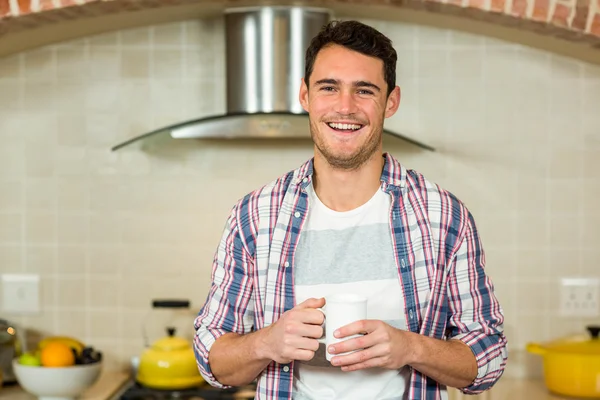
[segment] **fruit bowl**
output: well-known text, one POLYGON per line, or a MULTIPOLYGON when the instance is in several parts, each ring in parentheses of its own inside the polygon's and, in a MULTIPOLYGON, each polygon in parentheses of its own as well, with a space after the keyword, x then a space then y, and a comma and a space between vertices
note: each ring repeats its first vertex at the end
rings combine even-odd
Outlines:
POLYGON ((38 397, 39 400, 75 400, 98 380, 102 367, 102 362, 64 367, 48 367, 21 365, 16 357, 12 362, 14 372, 18 382, 24 390, 38 397))

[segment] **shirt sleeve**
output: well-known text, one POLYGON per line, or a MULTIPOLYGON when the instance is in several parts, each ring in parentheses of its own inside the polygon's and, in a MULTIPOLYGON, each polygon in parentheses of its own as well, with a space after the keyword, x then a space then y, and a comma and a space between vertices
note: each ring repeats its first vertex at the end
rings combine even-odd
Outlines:
POLYGON ((213 261, 210 290, 205 303, 194 321, 194 327, 196 331, 193 342, 197 363, 201 375, 210 385, 220 388, 226 388, 230 387, 218 382, 211 370, 208 360, 210 350, 215 341, 224 334, 231 332, 241 334, 249 333, 253 329, 254 312, 252 298, 253 279, 250 272, 253 268, 254 260, 248 253, 244 245, 239 227, 236 208, 234 208, 225 226, 224 231, 213 261))
POLYGON ((461 341, 470 347, 477 360, 478 372, 476 377, 470 385, 460 389, 463 393, 472 394, 477 394, 489 389, 499 380, 504 371, 508 355, 503 327, 504 317, 502 309, 494 293, 494 285, 484 271, 485 259, 483 248, 472 216, 468 214, 466 232, 453 260, 448 277, 448 292, 450 313, 448 322, 449 338, 461 341))

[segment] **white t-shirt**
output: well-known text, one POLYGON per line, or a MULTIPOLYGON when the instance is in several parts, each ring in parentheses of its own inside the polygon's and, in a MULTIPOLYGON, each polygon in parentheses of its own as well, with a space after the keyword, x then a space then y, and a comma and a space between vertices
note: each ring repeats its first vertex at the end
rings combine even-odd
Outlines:
MULTIPOLYGON (((367 318, 382 320, 399 329, 407 329, 404 314, 404 301, 396 263, 390 229, 390 215, 391 197, 380 189, 367 203, 351 211, 337 212, 326 207, 317 197, 313 187, 309 184, 309 215, 301 234, 295 256, 294 269, 295 296, 297 304, 311 297, 318 298, 337 293, 350 293, 362 295, 368 299, 367 318)), ((322 400, 333 399, 382 400, 403 398, 408 381, 408 368, 393 370, 377 368, 348 372, 342 372, 340 367, 333 367, 325 357, 325 345, 321 344, 312 361, 304 362, 296 361, 294 371, 293 396, 295 400, 315 399, 322 400)))

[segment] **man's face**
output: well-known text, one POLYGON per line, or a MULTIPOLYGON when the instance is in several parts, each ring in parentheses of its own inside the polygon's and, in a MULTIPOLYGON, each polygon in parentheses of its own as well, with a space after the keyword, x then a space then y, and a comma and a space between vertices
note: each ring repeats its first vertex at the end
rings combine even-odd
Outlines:
POLYGON ((317 55, 309 81, 310 89, 303 80, 300 91, 300 101, 303 107, 309 114, 311 135, 315 145, 316 156, 320 155, 333 167, 339 169, 356 169, 371 157, 381 146, 384 119, 393 115, 399 106, 400 91, 397 86, 387 97, 387 85, 384 78, 383 61, 345 48, 338 45, 330 45, 321 49, 317 55))

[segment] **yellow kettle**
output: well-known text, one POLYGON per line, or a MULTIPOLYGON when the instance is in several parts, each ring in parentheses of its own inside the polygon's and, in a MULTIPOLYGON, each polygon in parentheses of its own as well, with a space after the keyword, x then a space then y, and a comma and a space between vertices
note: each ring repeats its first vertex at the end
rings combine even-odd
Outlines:
POLYGON ((136 379, 139 383, 149 388, 170 390, 183 389, 198 386, 204 382, 198 370, 194 352, 190 342, 180 337, 175 336, 175 328, 167 328, 168 336, 155 341, 152 345, 143 352, 140 358, 136 379))

